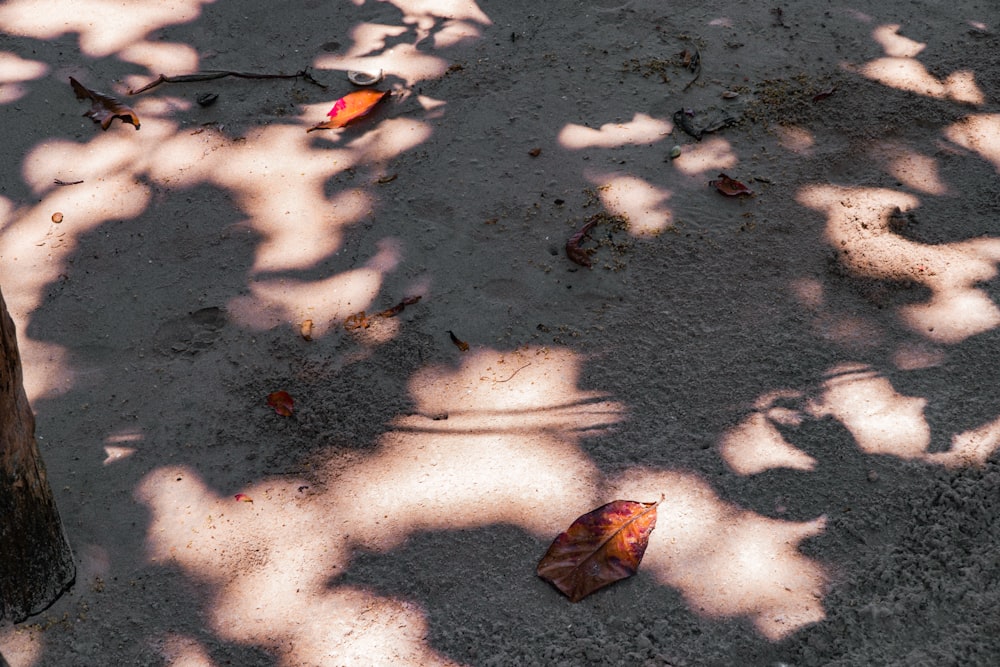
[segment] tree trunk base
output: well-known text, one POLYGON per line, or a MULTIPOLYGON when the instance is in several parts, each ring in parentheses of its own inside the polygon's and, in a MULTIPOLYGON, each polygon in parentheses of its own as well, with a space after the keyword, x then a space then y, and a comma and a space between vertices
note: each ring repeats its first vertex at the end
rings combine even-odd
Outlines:
POLYGON ((0 620, 19 622, 46 609, 58 599, 75 581, 75 564, 51 490, 35 438, 35 420, 23 388, 23 378, 14 325, 0 293, 0 620))

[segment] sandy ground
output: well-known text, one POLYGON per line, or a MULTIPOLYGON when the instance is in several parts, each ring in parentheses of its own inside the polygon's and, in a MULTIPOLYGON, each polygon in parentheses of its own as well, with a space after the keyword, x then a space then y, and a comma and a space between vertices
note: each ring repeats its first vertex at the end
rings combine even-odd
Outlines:
POLYGON ((6 128, 0 206, 0 283, 16 322, 42 451, 79 567, 76 586, 48 610, 20 625, 0 627, 0 651, 12 667, 80 666, 591 665, 988 665, 1000 651, 998 308, 1000 125, 997 13, 991 2, 555 2, 440 0, 246 2, 11 0, 0 5, 0 110, 6 128), (575 517, 615 497, 649 502, 665 496, 640 574, 573 605, 533 573, 548 545, 575 517), (307 132, 351 88, 346 70, 383 71, 391 99, 347 130, 307 132), (103 133, 71 91, 69 76, 129 103, 141 119, 140 131, 117 120, 103 133), (303 78, 169 83, 132 98, 126 92, 157 77, 209 70, 293 73, 308 67, 322 88, 303 78), (566 259, 565 240, 596 214, 589 270, 566 259), (346 331, 349 315, 382 311, 410 296, 423 297, 397 316, 346 331), (749 186, 753 197, 725 197, 708 185, 723 172, 749 186), (264 400, 278 389, 294 396, 294 416, 278 416, 264 400), (681 128, 722 126, 696 140, 681 128))

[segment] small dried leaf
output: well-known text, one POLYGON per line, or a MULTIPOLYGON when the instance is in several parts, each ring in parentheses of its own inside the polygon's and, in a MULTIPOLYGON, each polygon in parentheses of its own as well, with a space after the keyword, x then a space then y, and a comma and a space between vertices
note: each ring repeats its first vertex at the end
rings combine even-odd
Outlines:
POLYGON ((645 552, 650 534, 655 527, 659 502, 649 503, 615 500, 576 519, 567 530, 557 537, 537 566, 537 575, 551 583, 574 603, 599 589, 635 574, 645 552))
POLYGON ((406 306, 416 304, 421 298, 421 296, 416 296, 404 298, 401 302, 390 308, 380 312, 377 315, 384 318, 390 318, 396 316, 404 310, 406 306))
POLYGON ((345 319, 344 326, 346 330, 355 330, 361 328, 368 328, 370 325, 370 321, 367 316, 365 311, 363 311, 350 315, 345 319))
POLYGON ((449 334, 451 340, 456 347, 458 347, 460 351, 465 352, 469 350, 469 344, 459 339, 450 329, 447 333, 449 334))
POLYGON ((268 395, 267 400, 267 404, 274 409, 277 414, 288 417, 293 414, 294 401, 291 395, 284 391, 276 391, 268 395))
POLYGON ((399 303, 394 306, 390 308, 377 313, 377 316, 385 318, 390 318, 395 316, 402 312, 406 305, 399 303))
POLYGON ((822 100, 833 95, 836 90, 836 87, 832 87, 828 89, 820 92, 813 96, 812 101, 814 103, 822 100))
POLYGON ((335 129, 343 127, 349 123, 361 118, 368 114, 384 99, 389 95, 389 91, 367 90, 359 90, 348 94, 336 101, 333 107, 328 114, 329 120, 319 124, 307 130, 309 132, 320 129, 335 129))
POLYGON ((570 237, 565 246, 565 251, 568 258, 575 263, 588 268, 592 266, 588 250, 583 249, 580 245, 589 232, 597 223, 597 219, 591 219, 579 230, 570 237))
POLYGON ((310 319, 306 319, 301 323, 300 328, 300 334, 303 339, 307 341, 312 341, 313 321, 310 319))
POLYGON ((236 501, 242 502, 253 503, 253 499, 249 495, 242 493, 237 493, 234 497, 236 501))
POLYGON ((138 131, 140 127, 139 118, 133 110, 112 97, 101 93, 89 90, 70 76, 70 82, 78 100, 89 99, 92 103, 91 109, 83 115, 90 118, 96 123, 100 124, 103 130, 107 130, 114 118, 119 118, 124 122, 131 123, 138 131))
POLYGON ((717 191, 727 196, 744 196, 753 194, 752 190, 742 183, 723 173, 719 175, 718 179, 710 181, 709 185, 715 187, 717 191))

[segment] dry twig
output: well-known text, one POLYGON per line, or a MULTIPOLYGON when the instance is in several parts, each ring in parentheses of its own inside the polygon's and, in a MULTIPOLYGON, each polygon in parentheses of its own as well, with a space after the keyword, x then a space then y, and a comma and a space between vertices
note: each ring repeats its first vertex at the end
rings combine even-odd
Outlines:
POLYGON ((160 74, 158 78, 146 85, 136 90, 129 90, 128 95, 136 95, 152 89, 164 83, 183 83, 207 81, 230 77, 250 79, 281 79, 302 78, 307 82, 323 88, 327 87, 313 78, 307 68, 293 74, 280 74, 252 73, 232 71, 207 71, 184 75, 170 76, 160 74))

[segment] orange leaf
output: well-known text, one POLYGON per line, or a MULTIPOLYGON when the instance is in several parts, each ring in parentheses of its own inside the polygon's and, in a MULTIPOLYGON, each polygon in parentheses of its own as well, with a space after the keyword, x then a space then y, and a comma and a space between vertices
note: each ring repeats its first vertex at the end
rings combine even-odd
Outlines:
POLYGON ((361 328, 368 328, 370 325, 370 321, 366 315, 365 311, 363 311, 350 315, 345 319, 344 326, 346 330, 353 330, 361 328))
POLYGON ((268 395, 267 400, 267 404, 274 409, 276 413, 282 416, 291 416, 293 413, 294 401, 291 395, 284 391, 276 391, 268 395))
POLYGON ((577 602, 598 589, 635 574, 646 549, 649 537, 656 524, 656 509, 659 503, 644 503, 631 501, 615 500, 576 519, 568 529, 557 537, 537 566, 537 575, 550 582, 573 602, 577 602))
POLYGON ((237 493, 234 497, 236 501, 251 503, 253 503, 253 499, 249 496, 243 493, 237 493))
POLYGON ((727 196, 732 196, 753 195, 752 190, 742 183, 733 179, 722 172, 716 180, 709 181, 709 185, 713 186, 721 193, 727 196))
POLYGON ((140 127, 139 118, 133 110, 112 97, 101 93, 89 90, 70 76, 70 82, 78 100, 89 99, 92 103, 91 109, 83 115, 92 119, 95 123, 99 123, 103 130, 107 130, 114 118, 119 118, 124 122, 132 123, 137 131, 140 127))
POLYGON ((333 107, 327 115, 330 119, 307 130, 309 132, 320 129, 334 129, 343 127, 349 123, 367 115, 384 99, 389 95, 389 91, 365 90, 359 90, 350 93, 336 101, 333 107))

